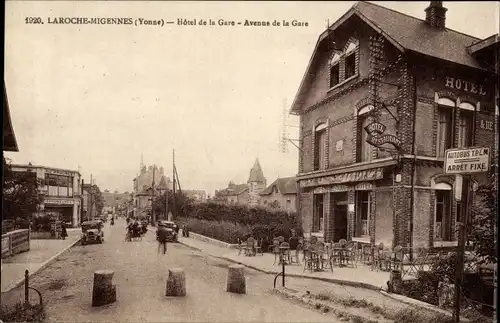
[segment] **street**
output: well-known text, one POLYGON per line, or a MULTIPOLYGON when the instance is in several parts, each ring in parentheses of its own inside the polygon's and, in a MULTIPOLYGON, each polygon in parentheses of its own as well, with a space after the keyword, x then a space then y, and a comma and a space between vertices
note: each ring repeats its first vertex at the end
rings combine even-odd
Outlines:
MULTIPOLYGON (((226 286, 227 268, 230 263, 209 256, 179 244, 169 243, 166 255, 158 254, 154 232, 148 232, 141 241, 125 242, 125 221, 119 218, 113 226, 105 224, 105 242, 101 244, 75 246, 38 274, 32 279, 30 285, 41 291, 46 305, 48 321, 64 321, 81 322, 85 321, 156 322, 191 321, 224 321, 321 322, 332 322, 335 318, 329 314, 324 315, 271 294, 273 277, 262 273, 245 268, 247 280, 247 295, 230 294, 225 291, 226 286), (91 307, 93 272, 100 269, 110 269, 115 271, 113 282, 117 287, 117 302, 100 308, 91 307), (168 269, 174 267, 183 267, 186 275, 187 298, 172 298, 164 296, 168 269)), ((20 288, 2 297, 19 297, 20 288)))

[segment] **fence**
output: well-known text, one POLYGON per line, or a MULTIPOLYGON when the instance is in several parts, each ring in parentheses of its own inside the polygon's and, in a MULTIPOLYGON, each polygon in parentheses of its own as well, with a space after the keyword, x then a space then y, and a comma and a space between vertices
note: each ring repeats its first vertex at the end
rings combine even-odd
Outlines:
POLYGON ((2 242, 1 244, 2 248, 1 257, 4 258, 23 252, 30 250, 30 243, 31 235, 29 229, 21 229, 19 230, 12 231, 2 235, 2 242))

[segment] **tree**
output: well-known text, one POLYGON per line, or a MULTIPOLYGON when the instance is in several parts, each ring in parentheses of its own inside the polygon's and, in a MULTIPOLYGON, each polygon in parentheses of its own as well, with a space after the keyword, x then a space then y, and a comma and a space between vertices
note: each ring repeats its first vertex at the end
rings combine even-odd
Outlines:
POLYGON ((104 206, 104 199, 100 190, 98 186, 94 184, 90 186, 90 193, 92 197, 93 202, 96 208, 96 214, 100 214, 101 213, 104 206))
POLYGON ((41 183, 37 178, 36 173, 31 171, 23 172, 18 172, 12 171, 11 165, 7 163, 4 158, 4 169, 3 173, 4 177, 3 188, 3 197, 2 210, 4 219, 13 219, 20 218, 26 220, 30 220, 33 213, 38 211, 38 207, 43 201, 43 197, 38 188, 41 183))
POLYGON ((468 240, 473 243, 473 248, 477 255, 481 258, 480 263, 497 263, 497 237, 496 233, 497 221, 498 181, 498 174, 496 173, 489 177, 488 183, 479 186, 476 195, 473 207, 471 209, 471 222, 468 229, 468 240))
MULTIPOLYGON (((170 190, 160 195, 155 197, 153 204, 153 208, 156 214, 165 214, 165 202, 166 198, 165 194, 168 194, 168 210, 173 211, 173 192, 170 190)), ((175 195, 176 215, 185 216, 187 213, 192 199, 191 199, 183 193, 177 191, 175 195)))

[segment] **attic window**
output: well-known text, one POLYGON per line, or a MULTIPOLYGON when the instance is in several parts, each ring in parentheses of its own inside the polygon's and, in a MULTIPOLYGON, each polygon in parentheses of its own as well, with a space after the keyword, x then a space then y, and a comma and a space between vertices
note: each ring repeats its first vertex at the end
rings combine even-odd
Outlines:
POLYGON ((340 83, 340 54, 336 52, 335 51, 329 62, 330 74, 330 87, 332 87, 340 83))
POLYGON ((345 78, 347 79, 355 75, 356 73, 356 54, 357 53, 353 52, 346 57, 345 62, 345 78))

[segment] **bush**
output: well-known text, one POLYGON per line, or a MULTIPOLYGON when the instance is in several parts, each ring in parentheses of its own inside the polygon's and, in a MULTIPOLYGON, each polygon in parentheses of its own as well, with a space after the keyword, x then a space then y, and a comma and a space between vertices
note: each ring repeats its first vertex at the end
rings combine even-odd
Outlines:
POLYGON ((188 226, 189 230, 196 233, 218 240, 228 243, 234 244, 238 243, 238 239, 242 238, 251 233, 251 229, 250 227, 224 221, 210 221, 191 218, 178 221, 188 226))
POLYGON ((43 322, 45 316, 45 312, 43 306, 39 305, 30 305, 26 308, 23 303, 19 302, 15 306, 11 307, 3 307, 0 314, 1 320, 4 322, 43 322))

